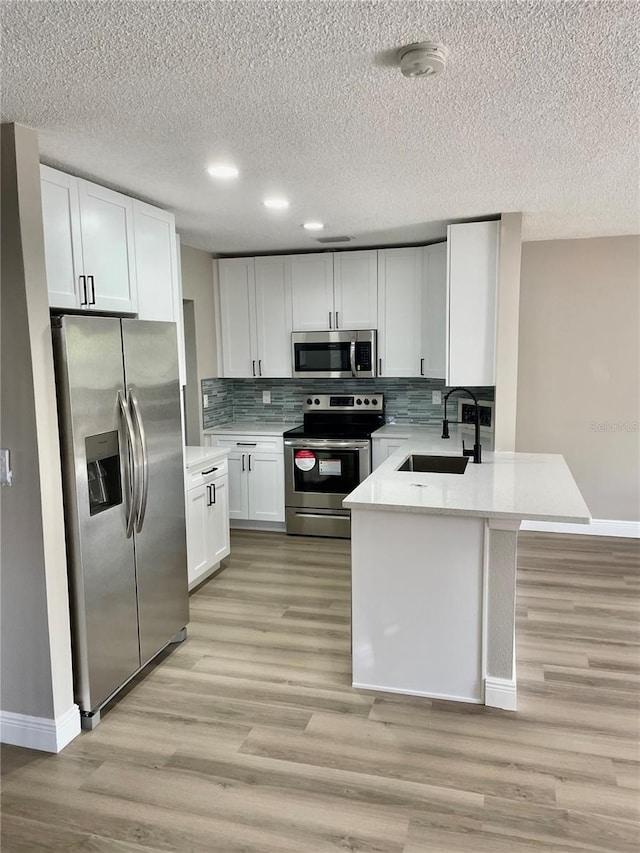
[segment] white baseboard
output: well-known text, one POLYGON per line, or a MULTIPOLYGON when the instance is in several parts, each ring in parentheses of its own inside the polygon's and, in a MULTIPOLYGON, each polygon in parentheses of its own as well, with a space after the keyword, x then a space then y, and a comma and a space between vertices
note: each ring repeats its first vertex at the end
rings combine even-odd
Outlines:
POLYGON ((405 689, 392 688, 384 686, 353 682, 352 687, 358 689, 362 689, 381 692, 442 700, 473 704, 482 704, 482 700, 477 698, 454 695, 420 691, 405 689))
POLYGON ((592 519, 589 524, 579 524, 536 521, 523 521, 520 529, 541 532, 577 534, 599 536, 634 538, 640 538, 640 522, 620 520, 606 520, 592 519))
POLYGON ((516 684, 515 680, 489 677, 485 677, 485 705, 511 711, 516 711, 516 684))
POLYGON ((22 747, 54 753, 58 753, 81 732, 79 707, 74 704, 69 710, 55 719, 44 718, 4 711, 0 711, 0 742, 22 747))

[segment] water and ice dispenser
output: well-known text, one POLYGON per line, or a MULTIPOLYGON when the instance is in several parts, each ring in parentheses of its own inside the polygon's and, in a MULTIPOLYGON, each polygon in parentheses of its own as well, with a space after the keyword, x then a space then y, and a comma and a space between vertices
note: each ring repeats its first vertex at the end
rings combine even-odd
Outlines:
POLYGON ((85 440, 87 467, 89 502, 91 516, 122 503, 122 490, 118 430, 88 436, 85 440))

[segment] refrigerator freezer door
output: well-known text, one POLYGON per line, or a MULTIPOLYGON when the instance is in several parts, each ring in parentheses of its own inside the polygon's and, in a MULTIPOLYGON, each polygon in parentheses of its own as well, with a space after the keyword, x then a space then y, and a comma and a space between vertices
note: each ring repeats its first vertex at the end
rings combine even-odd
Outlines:
POLYGON ((140 667, 137 620, 134 540, 126 537, 127 495, 130 488, 127 443, 118 402, 118 392, 124 390, 120 319, 66 315, 54 332, 59 412, 62 444, 68 555, 72 596, 76 700, 84 712, 96 709, 140 667), (95 489, 101 485, 106 488, 109 477, 115 485, 110 492, 110 506, 96 506, 95 489), (99 469, 95 458, 101 458, 99 469))
POLYGON ((134 426, 144 442, 141 452, 143 466, 135 536, 141 663, 146 663, 176 634, 187 624, 189 618, 186 547, 183 460, 176 332, 175 324, 169 323, 122 319, 122 330, 126 385, 134 426))

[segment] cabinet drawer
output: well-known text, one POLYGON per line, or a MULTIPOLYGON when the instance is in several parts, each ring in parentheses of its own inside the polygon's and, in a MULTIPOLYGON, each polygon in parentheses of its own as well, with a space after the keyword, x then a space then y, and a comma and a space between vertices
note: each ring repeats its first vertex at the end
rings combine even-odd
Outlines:
POLYGON ((228 460, 224 459, 213 462, 204 463, 196 469, 191 468, 187 470, 185 479, 187 491, 203 484, 211 482, 228 473, 228 460))
POLYGON ((211 436, 212 440, 214 446, 223 447, 233 451, 250 453, 257 452, 269 452, 283 455, 283 438, 278 436, 240 435, 238 436, 211 436))

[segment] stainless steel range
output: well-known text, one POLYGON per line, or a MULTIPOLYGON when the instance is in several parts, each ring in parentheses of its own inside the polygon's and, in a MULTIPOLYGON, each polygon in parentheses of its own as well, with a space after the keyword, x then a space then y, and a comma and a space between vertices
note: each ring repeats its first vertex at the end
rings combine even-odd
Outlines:
POLYGON ((288 534, 350 538, 350 512, 342 507, 342 500, 371 473, 371 433, 384 424, 384 403, 382 394, 340 395, 317 394, 307 397, 303 405, 304 422, 302 426, 284 433, 285 466, 286 529, 288 534))

